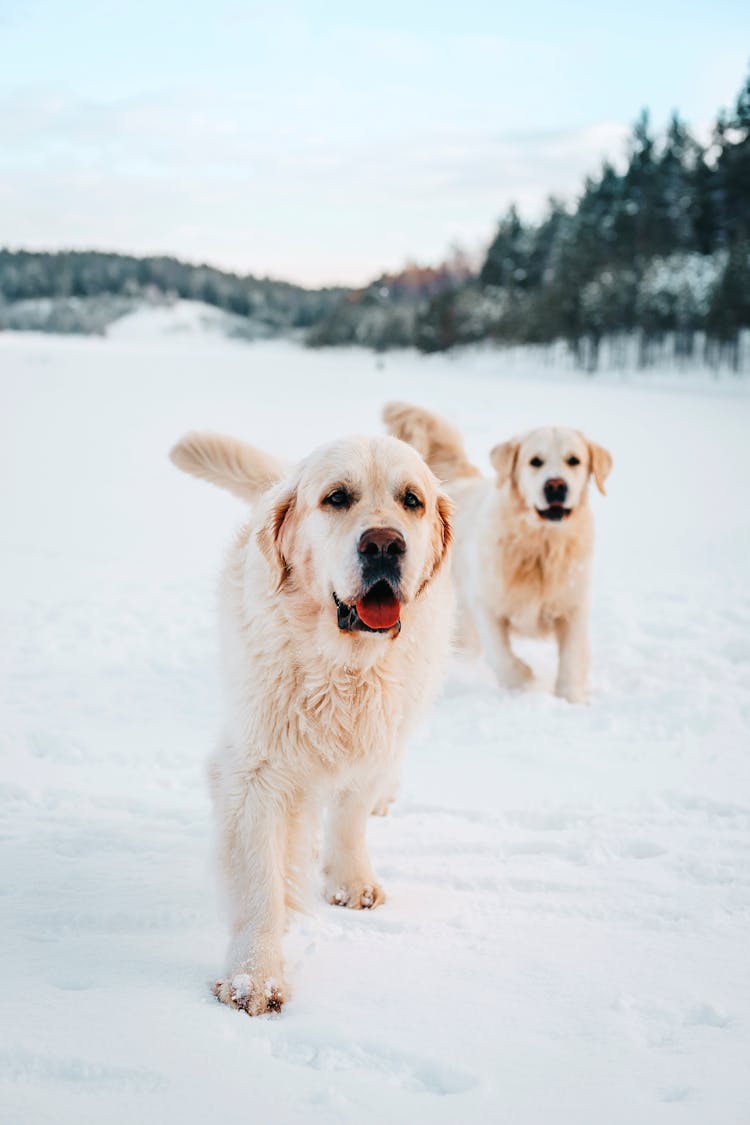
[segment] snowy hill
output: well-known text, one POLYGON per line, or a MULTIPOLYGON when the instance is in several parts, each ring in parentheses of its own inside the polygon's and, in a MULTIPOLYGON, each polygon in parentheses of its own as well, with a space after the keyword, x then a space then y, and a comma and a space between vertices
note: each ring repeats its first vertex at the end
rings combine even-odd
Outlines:
POLYGON ((107 338, 117 340, 148 340, 174 336, 189 336, 197 339, 207 336, 214 336, 250 340, 265 339, 274 334, 264 322, 254 322, 245 317, 240 317, 204 303, 195 301, 174 301, 161 304, 141 304, 125 315, 112 322, 106 330, 107 338))
POLYGON ((114 320, 144 306, 170 306, 180 299, 225 311, 233 322, 232 334, 252 339, 272 335, 287 335, 315 323, 331 308, 341 294, 339 289, 310 290, 300 286, 272 279, 230 273, 205 264, 198 265, 163 256, 140 257, 94 250, 43 252, 0 249, 0 330, 33 331, 75 334, 101 334, 114 320))
POLYGON ((744 384, 728 379, 598 380, 530 368, 530 359, 483 352, 426 359, 400 352, 380 361, 365 351, 310 352, 279 341, 241 348, 204 323, 201 307, 123 318, 103 339, 0 335, 0 466, 2 477, 0 620, 2 913, 0 1115, 7 1122, 129 1125, 134 1121, 422 1122, 743 1125, 750 1119, 750 864, 750 516, 739 484, 750 476, 750 400, 744 384), (370 825, 371 852, 389 899, 378 912, 355 914, 321 903, 292 925, 285 944, 295 993, 281 1015, 250 1020, 215 1003, 207 989, 224 952, 211 879, 211 828, 203 769, 221 719, 213 602, 223 551, 244 513, 237 500, 176 473, 165 454, 177 436, 196 426, 238 434, 291 458, 342 432, 376 432, 382 402, 398 395, 450 413, 482 466, 492 443, 536 423, 573 423, 613 450, 615 464, 606 499, 594 497, 598 536, 593 621, 593 699, 585 709, 550 696, 553 658, 545 644, 525 647, 539 681, 523 695, 499 692, 485 668, 455 661, 440 702, 410 748, 399 800, 390 816, 370 825))
MULTIPOLYGON (((193 335, 211 334, 252 341, 281 334, 279 326, 262 317, 240 316, 200 301, 112 297, 103 295, 89 298, 41 298, 22 301, 0 308, 0 329, 68 335, 104 335, 111 338, 150 338, 189 333, 193 335)), ((283 334, 293 336, 294 330, 286 325, 283 334)))

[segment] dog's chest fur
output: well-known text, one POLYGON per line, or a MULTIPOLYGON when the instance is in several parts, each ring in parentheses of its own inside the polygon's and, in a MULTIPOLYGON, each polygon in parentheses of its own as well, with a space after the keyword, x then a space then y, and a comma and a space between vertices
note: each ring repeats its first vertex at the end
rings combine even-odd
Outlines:
POLYGON ((581 523, 570 527, 536 528, 510 522, 503 527, 495 548, 500 572, 501 612, 517 631, 531 635, 546 634, 553 630, 556 622, 569 616, 579 604, 586 589, 591 542, 591 533, 588 512, 576 513, 581 523))
POLYGON ((223 623, 223 646, 227 687, 229 691, 230 741, 239 749, 247 765, 256 766, 265 761, 282 771, 307 776, 312 784, 316 776, 345 781, 349 770, 386 763, 397 750, 408 693, 397 674, 400 664, 388 658, 389 646, 410 647, 408 636, 395 640, 362 638, 358 643, 382 646, 382 655, 365 667, 348 667, 311 642, 310 637, 276 627, 277 620, 270 606, 264 605, 251 619, 244 615, 239 588, 231 582, 225 588, 223 623))
POLYGON ((400 702, 401 692, 394 692, 394 682, 385 670, 375 666, 364 673, 360 670, 337 667, 306 674, 300 685, 300 693, 297 704, 299 732, 304 742, 325 767, 345 766, 356 759, 388 756, 395 745, 397 731, 402 721, 400 702))
POLYGON ((241 717, 241 742, 253 757, 270 760, 282 768, 286 766, 311 774, 337 775, 368 760, 374 763, 388 759, 395 750, 398 731, 403 722, 402 706, 403 688, 398 689, 387 667, 371 666, 365 671, 331 664, 322 656, 304 664, 290 646, 283 654, 277 650, 275 660, 258 648, 260 639, 256 630, 252 642, 245 650, 242 662, 237 668, 234 714, 241 717))
POLYGON ((404 627, 397 638, 344 634, 337 630, 334 600, 326 610, 313 612, 268 588, 265 563, 244 538, 230 555, 221 588, 220 612, 223 662, 227 692, 227 739, 235 769, 244 770, 270 766, 279 776, 280 784, 315 786, 318 782, 342 786, 357 773, 388 769, 402 749, 405 736, 437 687, 448 647, 451 603, 448 570, 442 571, 404 617, 404 627))

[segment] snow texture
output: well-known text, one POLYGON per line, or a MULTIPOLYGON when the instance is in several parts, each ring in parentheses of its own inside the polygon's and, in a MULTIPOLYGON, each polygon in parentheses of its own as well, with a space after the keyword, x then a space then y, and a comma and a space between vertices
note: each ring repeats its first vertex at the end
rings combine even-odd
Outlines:
POLYGON ((288 343, 239 344, 207 333, 149 335, 141 319, 109 340, 0 335, 2 730, 0 1120, 11 1123, 383 1122, 652 1125, 750 1122, 750 617, 749 402, 746 385, 731 378, 582 377, 515 366, 492 350, 426 359, 399 352, 382 361, 363 351, 307 352, 288 343), (243 514, 236 500, 175 472, 165 454, 179 434, 196 427, 234 432, 291 458, 346 432, 377 432, 382 402, 397 395, 449 413, 484 466, 491 444, 535 423, 573 423, 614 451, 608 498, 594 497, 598 536, 593 623, 593 696, 586 709, 552 698, 553 652, 541 643, 522 646, 539 675, 533 689, 518 695, 498 691, 485 667, 455 661, 440 701, 409 749, 400 797, 389 815, 370 822, 371 851, 388 900, 375 912, 350 912, 321 903, 293 923, 285 943, 293 995, 281 1014, 251 1019, 216 1003, 210 991, 226 942, 211 886, 211 826, 203 766, 221 719, 213 604, 222 554, 243 514))

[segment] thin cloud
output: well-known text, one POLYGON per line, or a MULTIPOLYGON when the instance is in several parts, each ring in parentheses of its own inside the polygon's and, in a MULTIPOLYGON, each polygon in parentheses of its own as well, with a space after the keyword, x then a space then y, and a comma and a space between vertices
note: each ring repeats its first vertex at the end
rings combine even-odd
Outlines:
POLYGON ((717 51, 715 22, 686 27, 679 71, 666 77, 662 45, 636 37, 630 16, 572 26, 568 17, 542 19, 484 12, 474 28, 472 12, 392 15, 351 9, 313 13, 304 2, 278 6, 217 1, 216 6, 196 9, 195 21, 174 27, 167 12, 138 2, 125 20, 120 10, 96 9, 95 22, 102 50, 92 57, 80 32, 90 16, 74 9, 55 25, 52 8, 44 15, 61 40, 45 57, 37 33, 44 21, 37 7, 11 7, 22 49, 11 52, 0 94, 0 243, 41 247, 96 246, 140 253, 163 252, 252 272, 306 281, 360 284, 381 271, 397 269, 407 257, 434 262, 455 239, 474 249, 490 242, 499 215, 514 201, 527 216, 540 216, 550 194, 571 200, 604 159, 621 160, 629 117, 637 115, 640 97, 656 105, 664 122, 663 88, 695 83, 691 52, 700 52, 702 71, 716 77, 719 57, 727 84, 738 85, 744 64, 732 67, 730 50, 717 51), (145 51, 131 74, 118 45, 118 34, 145 51), (638 87, 633 79, 633 50, 638 57, 638 87), (221 48, 204 53, 204 37, 221 48))
POLYGON ((613 123, 554 133, 492 135, 475 130, 436 129, 418 137, 402 135, 371 143, 364 139, 343 149, 324 138, 309 138, 300 145, 278 146, 262 135, 253 137, 226 120, 220 130, 204 110, 191 116, 176 103, 130 104, 107 107, 63 106, 50 95, 41 105, 27 107, 27 119, 42 124, 36 146, 2 147, 1 215, 13 217, 12 224, 0 218, 0 241, 46 247, 84 245, 138 252, 169 252, 246 272, 268 273, 310 283, 361 283, 383 270, 398 268, 407 256, 435 261, 456 238, 473 248, 490 240, 498 216, 513 200, 529 215, 539 214, 550 192, 571 198, 587 172, 595 171, 605 156, 616 157, 622 149, 625 128, 613 123))

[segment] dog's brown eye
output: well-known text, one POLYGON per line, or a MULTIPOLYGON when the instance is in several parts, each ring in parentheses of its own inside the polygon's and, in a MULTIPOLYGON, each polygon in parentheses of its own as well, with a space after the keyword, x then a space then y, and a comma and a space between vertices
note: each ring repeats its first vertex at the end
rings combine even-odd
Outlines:
POLYGON ((541 468, 544 462, 539 456, 533 456, 530 461, 530 465, 535 468, 541 468))
POLYGON ((567 464, 572 467, 578 466, 580 464, 580 460, 577 456, 573 455, 567 459, 567 464))
POLYGON ((337 488, 327 495, 323 500, 323 504, 338 509, 348 508, 352 502, 352 495, 346 490, 341 488, 337 488))
POLYGON ((403 494, 402 502, 405 508, 415 510, 423 507, 423 503, 419 496, 410 490, 408 490, 403 494))

